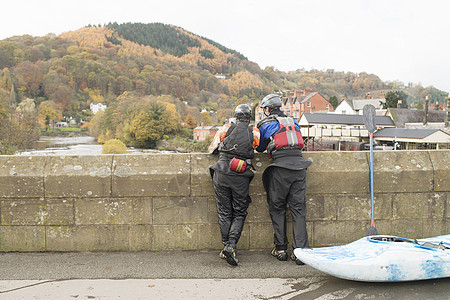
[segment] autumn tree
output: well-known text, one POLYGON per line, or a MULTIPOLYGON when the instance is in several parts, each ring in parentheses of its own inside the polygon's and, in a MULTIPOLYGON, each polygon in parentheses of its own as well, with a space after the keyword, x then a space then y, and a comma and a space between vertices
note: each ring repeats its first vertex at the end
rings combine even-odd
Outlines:
POLYGON ((208 112, 202 112, 201 115, 201 123, 205 126, 211 126, 212 124, 212 122, 208 112))
POLYGON ((40 124, 48 130, 50 128, 50 124, 51 124, 61 119, 62 119, 62 113, 61 111, 56 104, 52 101, 44 101, 39 105, 38 112, 38 117, 40 124))
POLYGON ((40 87, 42 83, 43 76, 38 67, 30 62, 26 61, 19 64, 15 67, 14 72, 16 80, 16 88, 21 89, 30 96, 34 98, 39 96, 40 92, 40 87))
POLYGON ((191 128, 191 129, 195 128, 197 124, 196 123, 192 115, 190 114, 188 114, 185 119, 184 124, 185 122, 185 127, 191 128))
POLYGON ((138 147, 152 148, 156 146, 156 141, 162 138, 162 137, 165 132, 163 116, 164 108, 161 104, 153 103, 145 110, 140 111, 139 113, 132 121, 129 128, 131 135, 134 139, 138 147))
POLYGON ((39 138, 39 132, 34 111, 30 101, 25 101, 21 103, 19 111, 18 113, 9 106, 9 98, 8 93, 1 89, 0 90, 0 154, 13 154, 19 150, 24 150, 31 147, 33 142, 39 138))

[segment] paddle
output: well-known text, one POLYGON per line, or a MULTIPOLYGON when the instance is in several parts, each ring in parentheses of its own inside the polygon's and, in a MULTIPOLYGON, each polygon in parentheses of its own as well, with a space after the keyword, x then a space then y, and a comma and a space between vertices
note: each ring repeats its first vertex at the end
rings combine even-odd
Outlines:
POLYGON ((371 205, 371 223, 370 227, 366 230, 366 236, 377 235, 379 234, 375 226, 374 217, 374 207, 373 184, 373 134, 376 129, 375 116, 375 106, 368 104, 363 107, 363 117, 364 123, 366 127, 369 132, 370 142, 370 183, 371 205))

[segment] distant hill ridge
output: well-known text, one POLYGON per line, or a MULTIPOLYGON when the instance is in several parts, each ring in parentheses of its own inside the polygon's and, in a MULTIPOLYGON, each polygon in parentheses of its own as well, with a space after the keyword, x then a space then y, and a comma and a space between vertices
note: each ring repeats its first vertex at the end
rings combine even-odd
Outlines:
POLYGON ((306 89, 318 91, 327 98, 334 96, 338 99, 362 99, 368 91, 404 89, 410 97, 409 102, 420 102, 429 94, 431 104, 444 100, 447 94, 432 87, 424 88, 419 85, 406 86, 400 82, 384 82, 376 75, 363 72, 359 73, 299 69, 291 72, 282 72, 272 67, 261 68, 241 54, 207 38, 201 37, 176 26, 159 23, 144 24, 140 23, 110 23, 104 26, 90 26, 56 36, 34 37, 27 35, 13 37, 0 41, 0 88, 9 94, 11 87, 11 75, 14 79, 14 87, 18 96, 17 103, 24 97, 54 101, 62 107, 64 112, 84 109, 91 101, 112 103, 125 92, 133 92, 139 95, 169 95, 187 102, 192 106, 209 110, 232 109, 235 104, 256 102, 267 93, 289 89, 306 89), (215 74, 224 74, 226 79, 216 78, 215 74))

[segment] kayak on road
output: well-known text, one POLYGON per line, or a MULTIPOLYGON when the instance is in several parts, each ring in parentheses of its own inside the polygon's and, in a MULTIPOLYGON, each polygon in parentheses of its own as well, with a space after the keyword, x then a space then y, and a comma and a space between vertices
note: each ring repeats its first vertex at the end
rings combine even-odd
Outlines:
POLYGON ((375 282, 391 282, 420 280, 450 277, 450 235, 446 235, 423 239, 411 239, 387 235, 376 235, 365 237, 346 245, 330 247, 295 249, 294 252, 298 259, 314 268, 331 275, 348 280, 375 282))

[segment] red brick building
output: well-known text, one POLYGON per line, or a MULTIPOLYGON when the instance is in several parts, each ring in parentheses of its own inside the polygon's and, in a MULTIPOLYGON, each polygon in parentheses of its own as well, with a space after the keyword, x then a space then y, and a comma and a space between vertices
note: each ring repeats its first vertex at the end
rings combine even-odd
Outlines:
POLYGON ((214 126, 204 126, 203 122, 201 125, 193 129, 193 139, 199 141, 203 141, 205 140, 207 136, 211 135, 214 136, 219 129, 218 127, 214 126))
MULTIPOLYGON (((281 110, 286 114, 291 115, 295 119, 299 120, 303 113, 325 113, 334 111, 333 107, 329 101, 322 95, 318 92, 315 92, 311 90, 297 90, 286 92, 286 97, 282 97, 282 105, 281 110)), ((255 123, 257 123, 264 118, 264 115, 261 108, 258 106, 255 111, 255 123)))

